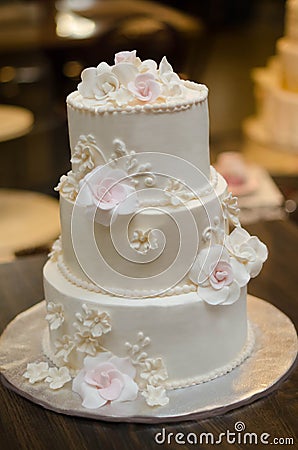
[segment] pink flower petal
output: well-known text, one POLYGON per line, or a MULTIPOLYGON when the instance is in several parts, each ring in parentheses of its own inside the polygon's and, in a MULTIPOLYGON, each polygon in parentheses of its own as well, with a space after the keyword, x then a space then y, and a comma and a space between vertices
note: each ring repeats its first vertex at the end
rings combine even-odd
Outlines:
POLYGON ((111 383, 108 387, 103 389, 99 389, 99 393, 101 397, 108 401, 110 401, 114 400, 118 398, 124 386, 124 381, 117 378, 114 378, 111 382, 111 383))
POLYGON ((133 51, 122 51, 115 54, 114 60, 115 64, 117 64, 123 62, 132 62, 135 60, 136 56, 136 50, 131 50, 133 51))
POLYGON ((102 387, 105 382, 105 381, 102 377, 102 373, 106 373, 111 370, 115 368, 113 364, 112 364, 108 362, 107 363, 103 363, 91 370, 86 372, 84 378, 85 382, 86 382, 91 385, 99 387, 102 387))
POLYGON ((141 101, 153 101, 160 95, 161 89, 159 83, 155 79, 153 74, 147 72, 142 74, 137 75, 134 82, 129 82, 127 86, 130 91, 141 101))

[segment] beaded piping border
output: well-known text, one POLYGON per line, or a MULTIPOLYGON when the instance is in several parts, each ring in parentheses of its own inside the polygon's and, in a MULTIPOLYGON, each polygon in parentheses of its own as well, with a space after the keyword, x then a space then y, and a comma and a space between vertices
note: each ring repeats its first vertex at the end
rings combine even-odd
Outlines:
MULTIPOLYGON (((225 375, 233 370, 244 362, 252 353, 255 343, 255 335, 252 326, 248 320, 248 327, 247 340, 243 348, 236 358, 227 364, 208 373, 197 377, 193 377, 182 380, 164 382, 162 385, 166 390, 172 390, 190 387, 208 382, 225 375)), ((48 327, 42 337, 42 344, 43 352, 48 359, 52 361, 55 365, 59 367, 59 363, 52 350, 51 347, 48 327)), ((79 370, 70 369, 71 376, 76 376, 79 370)))
MULTIPOLYGON (((114 296, 118 295, 121 297, 132 297, 137 299, 135 300, 141 300, 142 298, 146 298, 154 296, 162 297, 184 294, 197 291, 197 286, 191 283, 191 284, 178 285, 170 289, 163 293, 156 295, 156 291, 150 290, 146 291, 128 290, 115 289, 113 294, 114 296)), ((64 277, 68 281, 78 287, 86 290, 91 292, 100 293, 106 295, 111 295, 109 292, 105 291, 95 284, 81 279, 72 273, 67 266, 63 260, 62 254, 57 257, 57 266, 60 272, 64 277)))
POLYGON ((78 97, 82 98, 77 90, 68 95, 66 102, 68 106, 77 111, 86 112, 93 114, 103 114, 107 113, 111 114, 116 113, 128 114, 145 112, 143 113, 161 113, 186 110, 189 109, 193 106, 204 102, 208 95, 208 90, 206 87, 202 87, 201 96, 197 98, 190 99, 186 99, 183 101, 171 101, 167 103, 160 103, 130 106, 130 105, 119 107, 103 105, 87 105, 78 99, 78 97))

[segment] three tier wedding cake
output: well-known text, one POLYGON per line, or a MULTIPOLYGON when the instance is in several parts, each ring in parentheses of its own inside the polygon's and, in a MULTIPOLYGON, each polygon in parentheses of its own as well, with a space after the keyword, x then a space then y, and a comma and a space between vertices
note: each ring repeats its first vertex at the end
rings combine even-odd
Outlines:
POLYGON ((167 405, 169 391, 207 382, 231 371, 250 355, 254 342, 253 331, 247 320, 246 303, 246 287, 250 278, 257 276, 267 256, 266 246, 241 228, 238 217, 237 199, 228 192, 226 182, 209 164, 208 89, 203 85, 180 79, 164 57, 158 66, 153 60, 140 61, 135 51, 116 53, 114 66, 103 63, 84 70, 77 90, 68 96, 67 103, 72 170, 60 178, 61 237, 56 241, 44 270, 44 282, 49 329, 43 341, 44 352, 49 362, 29 363, 24 376, 31 382, 47 383, 49 389, 61 389, 67 382, 86 408, 95 409, 110 403, 134 401, 138 397, 152 407, 167 405))

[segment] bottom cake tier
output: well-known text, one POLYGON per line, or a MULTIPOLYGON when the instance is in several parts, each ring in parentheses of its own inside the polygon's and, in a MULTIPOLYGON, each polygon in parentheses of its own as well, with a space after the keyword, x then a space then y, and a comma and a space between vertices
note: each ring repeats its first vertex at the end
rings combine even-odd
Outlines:
POLYGON ((74 285, 64 278, 55 262, 48 261, 44 269, 44 283, 47 306, 47 318, 50 330, 49 341, 44 343, 44 350, 48 357, 58 366, 66 366, 74 375, 82 368, 85 356, 95 356, 102 352, 108 352, 119 358, 129 357, 133 365, 139 366, 139 387, 146 380, 155 385, 160 385, 167 389, 181 388, 208 381, 229 372, 250 355, 253 345, 253 335, 247 321, 246 302, 246 288, 242 288, 241 295, 238 301, 231 305, 210 305, 201 300, 197 292, 162 297, 137 299, 123 298, 92 292, 74 285))

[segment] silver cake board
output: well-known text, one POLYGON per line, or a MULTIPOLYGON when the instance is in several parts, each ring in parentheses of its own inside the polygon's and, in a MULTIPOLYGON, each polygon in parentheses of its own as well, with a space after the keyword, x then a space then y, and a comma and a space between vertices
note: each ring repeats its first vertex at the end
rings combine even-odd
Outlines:
POLYGON ((42 350, 42 338, 47 326, 45 319, 45 301, 39 303, 19 315, 7 326, 0 339, 0 366, 1 378, 5 386, 35 403, 55 412, 74 416, 114 422, 153 423, 181 421, 206 418, 225 413, 231 410, 250 403, 266 395, 277 387, 290 374, 290 369, 294 367, 297 354, 297 336, 294 326, 287 316, 268 302, 248 295, 248 316, 255 335, 255 345, 251 356, 231 372, 209 382, 186 388, 168 391, 169 404, 163 407, 149 407, 141 395, 134 401, 106 405, 96 410, 89 410, 81 406, 81 398, 71 391, 71 381, 58 391, 52 391, 46 383, 41 382, 32 385, 23 377, 27 364, 33 362, 47 361, 42 350))

